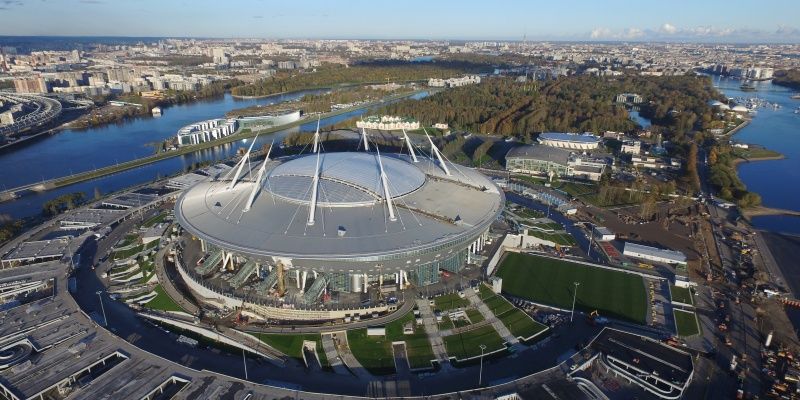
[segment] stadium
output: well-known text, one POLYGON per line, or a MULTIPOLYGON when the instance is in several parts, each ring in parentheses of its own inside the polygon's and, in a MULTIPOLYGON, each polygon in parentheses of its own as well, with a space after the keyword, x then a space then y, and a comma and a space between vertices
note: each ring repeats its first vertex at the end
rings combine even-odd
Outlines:
MULTIPOLYGON (((325 320, 391 311, 391 302, 371 302, 367 292, 388 293, 412 287, 422 287, 439 282, 440 271, 459 272, 484 245, 490 225, 501 214, 505 201, 503 193, 488 178, 473 170, 447 162, 431 142, 431 157, 417 156, 404 133, 410 154, 381 154, 374 145, 372 151, 324 153, 315 139, 312 153, 270 159, 268 154, 263 162, 252 164, 247 153, 226 175, 201 182, 184 192, 176 201, 175 217, 190 238, 176 256, 177 269, 188 286, 202 297, 232 308, 242 306, 258 315, 272 318, 325 320)), ((365 148, 370 147, 364 134, 365 148)))

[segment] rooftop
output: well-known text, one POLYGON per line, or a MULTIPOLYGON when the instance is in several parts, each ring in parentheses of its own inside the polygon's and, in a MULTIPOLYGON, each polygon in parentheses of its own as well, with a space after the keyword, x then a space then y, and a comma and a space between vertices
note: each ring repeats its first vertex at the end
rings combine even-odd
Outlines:
POLYGON ((64 255, 69 241, 68 239, 55 239, 53 240, 23 242, 2 258, 3 261, 32 260, 38 258, 47 258, 60 257, 64 255))
POLYGON ((566 141, 570 142, 593 143, 597 143, 601 140, 596 136, 590 133, 580 134, 575 133, 555 132, 544 132, 539 135, 539 139, 542 140, 566 141))
POLYGON ((176 218, 181 225, 194 234, 218 246, 256 256, 274 256, 324 260, 406 253, 412 249, 427 248, 479 233, 488 227, 504 206, 503 195, 489 179, 474 170, 454 165, 450 166, 452 176, 446 176, 439 165, 427 158, 420 158, 418 164, 401 155, 382 156, 398 221, 390 222, 376 167, 377 159, 372 153, 347 153, 322 154, 328 167, 322 172, 314 225, 307 225, 309 206, 306 194, 310 189, 316 155, 274 160, 250 211, 242 211, 255 183, 251 180, 240 181, 233 189, 227 190, 228 181, 205 181, 186 191, 176 203, 176 218), (345 229, 346 235, 342 237, 338 235, 340 227, 345 229))
POLYGON ((625 242, 624 252, 631 251, 639 254, 643 254, 655 257, 659 257, 676 261, 677 262, 685 263, 687 259, 686 255, 683 253, 678 251, 658 248, 639 244, 631 242, 625 242))
POLYGON ((555 162, 563 165, 567 165, 571 152, 570 150, 554 147, 533 144, 531 145, 525 145, 512 148, 506 155, 506 159, 513 158, 544 160, 555 162))

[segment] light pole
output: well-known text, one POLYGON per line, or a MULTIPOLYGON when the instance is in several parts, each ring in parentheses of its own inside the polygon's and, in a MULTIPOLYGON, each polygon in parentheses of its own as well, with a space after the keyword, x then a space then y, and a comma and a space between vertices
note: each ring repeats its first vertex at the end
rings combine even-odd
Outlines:
POLYGON ((481 350, 480 362, 479 377, 479 385, 477 386, 481 387, 482 385, 482 376, 483 360, 484 352, 486 348, 486 346, 482 344, 479 345, 479 346, 481 350))
POLYGON ((101 294, 102 294, 102 290, 95 291, 98 296, 99 301, 100 303, 104 321, 104 327, 107 327, 107 318, 105 312, 101 294))
POLYGON ((574 290, 572 307, 570 319, 570 322, 573 322, 574 313, 576 301, 577 294, 577 290, 580 283, 580 282, 575 281, 574 284, 574 290))
POLYGON ((594 223, 593 225, 590 221, 589 226, 590 224, 589 235, 589 242, 587 252, 587 259, 588 257, 591 262, 590 254, 593 240, 593 235, 594 223))

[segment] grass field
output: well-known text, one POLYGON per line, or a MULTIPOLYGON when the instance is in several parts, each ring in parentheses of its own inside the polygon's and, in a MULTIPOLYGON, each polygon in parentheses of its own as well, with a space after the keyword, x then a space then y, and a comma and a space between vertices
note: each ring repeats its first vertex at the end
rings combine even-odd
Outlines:
POLYGON ((148 302, 144 304, 144 307, 156 310, 169 311, 185 312, 182 308, 167 295, 165 291, 161 286, 162 285, 158 285, 153 289, 158 295, 148 302))
POLYGON ((405 341, 408 358, 411 368, 423 368, 431 366, 430 361, 435 358, 427 336, 422 327, 414 326, 414 333, 410 335, 403 334, 403 325, 414 321, 413 311, 386 325, 386 337, 368 336, 366 328, 347 331, 347 337, 350 349, 353 354, 365 369, 376 375, 384 375, 394 373, 395 367, 391 343, 395 341, 405 341))
POLYGON ((501 296, 496 294, 492 293, 492 295, 482 299, 484 303, 496 317, 509 311, 513 310, 515 307, 501 296))
POLYGON ((441 330, 453 329, 456 325, 450 319, 447 315, 442 315, 442 319, 441 322, 438 322, 438 329, 441 330))
POLYGON ((322 346, 322 342, 320 334, 279 334, 249 333, 257 338, 271 347, 290 357, 297 359, 302 360, 302 345, 305 340, 316 342, 316 350, 322 367, 329 367, 326 355, 322 346))
POLYGON ((467 316, 470 320, 472 324, 475 324, 481 322, 485 319, 481 313, 476 309, 467 309, 466 312, 467 316))
POLYGON ((539 303, 566 309, 571 308, 574 291, 574 282, 580 282, 577 294, 576 308, 585 311, 598 310, 602 316, 619 318, 644 324, 647 311, 647 299, 643 279, 636 275, 554 259, 517 253, 508 253, 499 268, 497 275, 503 278, 503 292, 539 303))
POLYGON ((481 351, 479 346, 482 344, 486 346, 485 354, 505 348, 503 340, 490 324, 461 334, 442 337, 449 357, 454 357, 458 360, 462 360, 480 355, 481 351))
POLYGON ((695 313, 674 308, 673 313, 675 320, 677 334, 681 337, 687 337, 699 334, 700 332, 699 324, 695 313))
POLYGON ((457 293, 445 294, 447 295, 439 296, 434 298, 435 308, 441 311, 447 311, 459 308, 463 308, 469 305, 469 301, 465 298, 461 298, 457 293))
POLYGON ((671 297, 671 301, 676 302, 693 305, 693 300, 691 292, 689 288, 685 288, 679 287, 672 285, 671 284, 669 288, 671 297))

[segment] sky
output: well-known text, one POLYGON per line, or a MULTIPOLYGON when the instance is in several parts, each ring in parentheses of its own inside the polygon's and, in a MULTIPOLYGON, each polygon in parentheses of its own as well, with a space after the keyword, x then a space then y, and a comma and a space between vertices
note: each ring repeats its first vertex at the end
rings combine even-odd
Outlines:
POLYGON ((635 1, 605 0, 492 1, 452 0, 327 0, 75 0, 0 0, 0 35, 125 36, 244 38, 421 39, 472 40, 513 40, 618 41, 761 42, 800 43, 800 0, 694 0, 639 0, 635 1))

